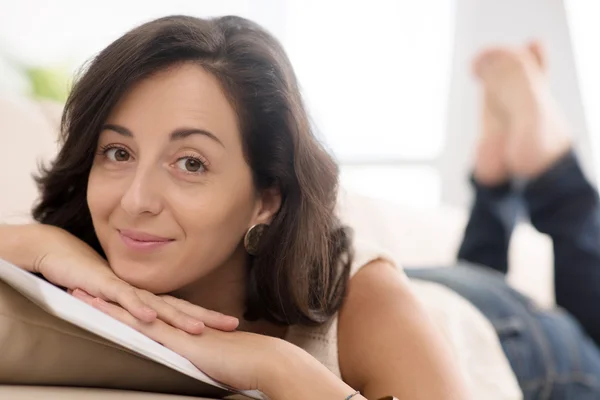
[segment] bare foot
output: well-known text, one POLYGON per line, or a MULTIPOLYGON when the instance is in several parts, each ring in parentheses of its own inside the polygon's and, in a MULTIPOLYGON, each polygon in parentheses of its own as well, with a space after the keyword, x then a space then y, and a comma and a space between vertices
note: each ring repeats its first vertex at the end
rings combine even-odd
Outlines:
POLYGON ((486 131, 486 112, 495 121, 494 125, 504 132, 499 136, 505 136, 505 143, 498 139, 498 152, 504 152, 504 174, 524 178, 532 178, 538 176, 549 168, 572 147, 565 118, 550 91, 546 73, 546 62, 542 47, 537 43, 533 43, 522 49, 498 48, 485 51, 474 61, 474 71, 481 81, 487 98, 484 102, 484 135, 486 131))
POLYGON ((506 160, 506 144, 508 136, 502 121, 497 114, 501 112, 495 109, 489 91, 484 88, 483 93, 481 114, 481 133, 478 140, 474 168, 474 178, 479 183, 488 186, 495 186, 509 181, 510 175, 506 160))

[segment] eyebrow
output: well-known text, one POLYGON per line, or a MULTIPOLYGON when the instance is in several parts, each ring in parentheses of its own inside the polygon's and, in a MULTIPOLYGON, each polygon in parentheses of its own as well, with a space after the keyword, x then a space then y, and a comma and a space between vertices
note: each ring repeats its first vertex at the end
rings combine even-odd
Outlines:
MULTIPOLYGON (((219 140, 217 136, 210 132, 203 129, 189 128, 179 128, 170 133, 170 141, 182 140, 192 135, 197 134, 205 136, 217 142, 223 147, 225 147, 223 143, 219 140)), ((123 136, 130 137, 134 137, 133 133, 128 129, 122 126, 113 124, 104 124, 101 130, 110 130, 115 132, 123 136)))

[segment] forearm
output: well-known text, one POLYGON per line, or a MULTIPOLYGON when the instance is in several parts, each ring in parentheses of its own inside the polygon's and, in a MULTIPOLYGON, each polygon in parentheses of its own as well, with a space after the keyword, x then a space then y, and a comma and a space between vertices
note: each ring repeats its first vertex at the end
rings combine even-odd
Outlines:
MULTIPOLYGON (((268 367, 268 375, 265 380, 266 384, 263 390, 272 400, 304 400, 308 399, 321 400, 344 400, 356 391, 336 376, 323 365, 303 350, 290 344, 290 348, 280 354, 277 360, 268 367)), ((366 400, 362 395, 358 394, 353 396, 351 400, 366 400)))
POLYGON ((26 270, 31 272, 35 272, 36 260, 36 254, 32 251, 34 242, 36 237, 36 225, 14 225, 0 224, 0 258, 1 258, 26 270))

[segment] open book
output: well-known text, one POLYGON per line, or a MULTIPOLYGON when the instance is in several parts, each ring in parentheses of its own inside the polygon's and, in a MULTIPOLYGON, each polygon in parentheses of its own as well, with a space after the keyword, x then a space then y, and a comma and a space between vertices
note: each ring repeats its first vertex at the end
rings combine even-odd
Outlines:
POLYGON ((42 279, 12 264, 0 259, 0 279, 20 292, 49 313, 97 335, 131 350, 145 357, 205 383, 236 393, 240 393, 246 396, 258 399, 267 399, 264 395, 257 391, 238 392, 212 379, 198 369, 189 361, 178 354, 152 340, 132 328, 88 305, 42 279))

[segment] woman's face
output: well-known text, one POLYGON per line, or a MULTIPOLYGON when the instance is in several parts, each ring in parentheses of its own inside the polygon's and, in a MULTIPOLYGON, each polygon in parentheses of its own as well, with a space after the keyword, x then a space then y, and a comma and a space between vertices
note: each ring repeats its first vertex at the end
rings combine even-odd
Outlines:
POLYGON ((253 185, 251 171, 244 158, 237 117, 215 78, 196 64, 183 64, 154 75, 132 87, 114 108, 101 131, 96 154, 89 178, 87 200, 97 236, 112 268, 118 276, 136 286, 157 293, 172 292, 195 282, 221 266, 246 259, 241 241, 248 228, 257 223, 268 223, 279 206, 279 196, 272 193, 257 193, 253 185))

